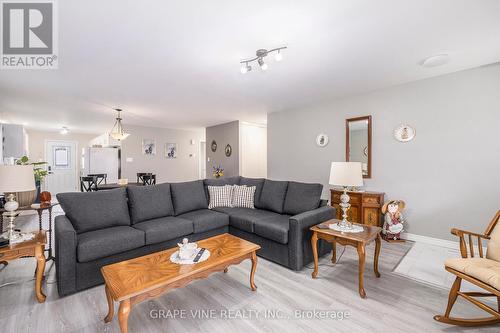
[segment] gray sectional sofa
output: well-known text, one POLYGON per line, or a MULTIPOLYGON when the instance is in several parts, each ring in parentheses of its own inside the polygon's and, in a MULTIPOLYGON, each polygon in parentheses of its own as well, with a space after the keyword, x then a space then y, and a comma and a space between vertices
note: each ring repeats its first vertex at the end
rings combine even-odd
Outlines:
MULTIPOLYGON (((162 184, 143 187, 130 187, 115 190, 81 193, 63 193, 56 195, 66 215, 56 216, 55 227, 57 285, 60 296, 67 295, 104 283, 99 269, 105 265, 173 247, 185 237, 195 241, 227 232, 260 245, 258 255, 294 270, 299 270, 312 260, 309 227, 334 217, 336 211, 320 198, 323 185, 240 177, 222 179, 162 184), (242 208, 216 208, 209 211, 207 186, 226 184, 256 186, 254 201, 256 209, 242 208)), ((319 245, 319 255, 331 252, 331 246, 322 240, 319 245)))

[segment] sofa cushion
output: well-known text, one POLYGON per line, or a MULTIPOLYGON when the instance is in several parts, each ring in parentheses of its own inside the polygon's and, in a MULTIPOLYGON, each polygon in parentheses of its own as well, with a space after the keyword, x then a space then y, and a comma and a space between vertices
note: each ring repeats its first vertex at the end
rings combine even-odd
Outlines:
POLYGON ((254 206, 257 208, 262 208, 260 205, 260 198, 265 179, 261 178, 250 178, 242 177, 241 176, 239 185, 253 186, 257 187, 256 188, 254 196, 254 206))
POLYGON ((179 215, 191 211, 207 208, 208 206, 207 198, 205 192, 203 182, 201 179, 196 181, 185 182, 179 183, 172 183, 171 186, 172 200, 174 208, 175 215, 179 215))
POLYGON ((77 257, 79 262, 87 262, 102 258, 123 252, 144 246, 145 244, 145 236, 143 231, 135 229, 129 226, 116 226, 87 232, 79 234, 77 238, 77 257))
POLYGON ((234 185, 233 188, 231 207, 237 207, 248 208, 255 209, 254 199, 255 201, 255 194, 256 186, 234 185))
POLYGON ((259 203, 261 209, 269 210, 279 214, 283 213, 283 208, 288 185, 288 181, 275 181, 265 179, 260 198, 259 203))
POLYGON ((186 236, 193 233, 193 224, 191 221, 175 217, 164 217, 141 222, 133 225, 133 227, 144 232, 145 234, 145 241, 146 245, 154 244, 174 239, 179 237, 186 236))
POLYGON ((112 190, 93 192, 79 192, 61 193, 57 194, 57 198, 66 215, 70 220, 77 233, 81 233, 121 225, 126 226, 130 225, 130 220, 127 202, 126 189, 122 188, 112 190))
POLYGON ((222 212, 229 215, 229 222, 230 226, 234 227, 247 232, 254 233, 254 226, 255 222, 262 219, 273 218, 278 218, 279 214, 264 210, 245 208, 228 208, 221 207, 213 209, 219 212, 222 212))
POLYGON ((450 258, 445 261, 445 266, 451 268, 467 275, 473 277, 498 290, 500 290, 500 262, 493 260, 485 258, 450 258))
POLYGON ((254 233, 264 238, 268 239, 284 244, 288 244, 289 219, 290 215, 282 215, 276 214, 277 216, 270 217, 262 219, 259 219, 254 222, 254 233))
POLYGON ((133 224, 139 222, 161 217, 174 215, 174 211, 170 191, 170 184, 165 183, 163 184, 148 186, 128 186, 127 189, 129 200, 128 202, 130 211, 131 220, 133 224))
POLYGON ((290 181, 288 184, 284 206, 283 212, 287 214, 295 215, 311 210, 318 208, 320 203, 323 186, 322 184, 303 183, 290 181))
POLYGON ((177 216, 180 218, 192 221, 194 230, 194 233, 204 232, 222 227, 229 225, 229 215, 225 214, 216 211, 205 209, 194 211, 177 216))

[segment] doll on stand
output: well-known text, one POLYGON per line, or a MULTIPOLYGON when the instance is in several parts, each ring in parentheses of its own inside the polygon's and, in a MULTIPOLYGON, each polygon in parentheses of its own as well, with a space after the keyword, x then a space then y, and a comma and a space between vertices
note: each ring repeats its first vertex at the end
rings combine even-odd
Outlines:
POLYGON ((385 214, 384 223, 382 233, 382 238, 389 242, 404 242, 400 237, 404 229, 404 225, 405 221, 402 211, 404 209, 405 205, 404 201, 398 200, 392 200, 385 203, 382 208, 382 213, 385 214))

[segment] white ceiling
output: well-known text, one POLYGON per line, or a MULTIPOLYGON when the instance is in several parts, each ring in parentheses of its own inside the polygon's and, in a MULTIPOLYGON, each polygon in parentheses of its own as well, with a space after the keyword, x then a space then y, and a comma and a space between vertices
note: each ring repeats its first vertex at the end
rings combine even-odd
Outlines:
POLYGON ((83 1, 58 1, 59 21, 59 70, 0 71, 0 119, 25 124, 29 127, 57 129, 64 125, 75 131, 100 133, 113 125, 112 107, 123 107, 125 124, 180 128, 196 128, 238 119, 248 121, 264 122, 268 112, 306 106, 316 102, 360 93, 500 61, 500 1, 494 0, 310 0, 306 1, 272 0, 237 1, 229 0, 137 1, 111 0, 87 0, 83 1), (253 55, 257 48, 271 48, 286 45, 283 62, 276 63, 270 59, 267 73, 256 70, 244 75, 239 72, 239 60, 253 55), (426 57, 441 53, 451 53, 451 62, 441 67, 425 68, 417 64, 426 57))

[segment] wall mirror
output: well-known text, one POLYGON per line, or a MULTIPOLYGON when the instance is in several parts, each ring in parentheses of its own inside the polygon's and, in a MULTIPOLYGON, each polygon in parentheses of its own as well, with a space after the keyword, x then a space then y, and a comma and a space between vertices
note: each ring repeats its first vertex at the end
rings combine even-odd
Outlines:
POLYGON ((371 149, 372 131, 371 116, 366 116, 354 118, 346 119, 346 162, 362 162, 363 178, 371 178, 371 149))

